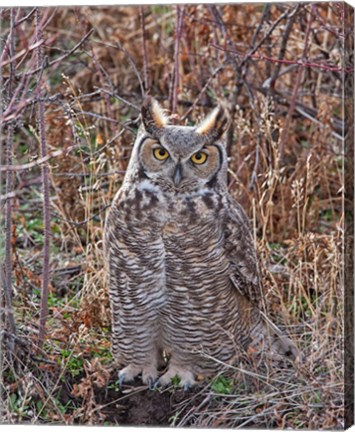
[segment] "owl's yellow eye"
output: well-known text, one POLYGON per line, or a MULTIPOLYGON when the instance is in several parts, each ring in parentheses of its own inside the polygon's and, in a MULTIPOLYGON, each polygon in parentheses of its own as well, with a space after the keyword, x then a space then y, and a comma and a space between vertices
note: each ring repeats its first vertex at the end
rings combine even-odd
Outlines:
POLYGON ((208 157, 208 155, 206 153, 202 152, 198 152, 193 155, 192 154, 191 161, 195 164, 201 164, 205 163, 208 157))
POLYGON ((162 161, 168 158, 169 156, 169 155, 168 151, 161 147, 159 148, 155 148, 153 151, 154 157, 159 160, 162 161))

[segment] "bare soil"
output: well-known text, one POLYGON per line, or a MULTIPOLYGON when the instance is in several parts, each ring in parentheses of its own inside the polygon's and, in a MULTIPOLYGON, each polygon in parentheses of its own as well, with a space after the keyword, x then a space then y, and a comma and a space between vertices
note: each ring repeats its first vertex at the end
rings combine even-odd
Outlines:
MULTIPOLYGON (((180 389, 150 390, 145 386, 142 386, 140 379, 136 379, 132 384, 126 385, 122 389, 115 389, 111 388, 117 383, 117 372, 113 372, 106 387, 93 386, 94 394, 94 399, 93 404, 97 407, 101 407, 100 412, 105 418, 105 424, 128 426, 170 426, 172 417, 176 414, 176 409, 178 404, 198 394, 200 389, 196 387, 187 391, 180 389)), ((70 400, 76 403, 82 404, 81 398, 73 397, 72 390, 73 386, 80 383, 82 377, 75 377, 75 379, 69 376, 66 381, 61 390, 59 400, 65 406, 70 400)), ((195 397, 195 405, 198 405, 202 396, 195 397)))

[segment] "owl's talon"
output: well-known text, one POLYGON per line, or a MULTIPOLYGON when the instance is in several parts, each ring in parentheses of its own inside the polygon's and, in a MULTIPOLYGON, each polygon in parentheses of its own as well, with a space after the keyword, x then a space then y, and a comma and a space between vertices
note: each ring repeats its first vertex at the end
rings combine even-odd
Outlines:
POLYGON ((121 387, 123 383, 128 382, 133 382, 136 377, 142 372, 142 368, 138 366, 130 365, 128 365, 128 366, 119 371, 119 384, 121 387))
POLYGON ((150 390, 153 390, 154 386, 155 383, 158 378, 158 373, 156 367, 153 365, 149 365, 151 366, 145 367, 143 368, 142 373, 142 380, 143 384, 146 384, 150 390))
POLYGON ((119 374, 119 378, 118 380, 120 388, 122 387, 125 380, 125 374, 120 372, 119 374))
POLYGON ((159 383, 161 387, 166 387, 172 385, 177 386, 183 388, 185 392, 190 389, 195 383, 194 376, 192 372, 188 369, 181 367, 174 366, 170 366, 167 372, 159 378, 159 383), (176 377, 180 378, 176 383, 176 377))
POLYGON ((190 390, 191 385, 190 385, 189 381, 187 384, 186 382, 183 386, 183 389, 185 392, 190 390))
POLYGON ((155 389, 156 381, 154 378, 150 377, 147 380, 147 382, 149 390, 153 390, 155 389))
POLYGON ((170 386, 171 386, 172 383, 170 382, 163 382, 159 379, 157 380, 156 381, 154 385, 154 390, 160 389, 163 390, 170 386))

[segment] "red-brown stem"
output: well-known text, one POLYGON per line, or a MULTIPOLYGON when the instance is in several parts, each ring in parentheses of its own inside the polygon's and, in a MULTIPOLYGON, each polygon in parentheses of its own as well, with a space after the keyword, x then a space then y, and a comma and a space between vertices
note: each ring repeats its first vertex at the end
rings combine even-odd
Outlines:
MULTIPOLYGON (((98 60, 94 50, 92 48, 92 56, 96 70, 97 70, 99 76, 102 83, 102 87, 105 87, 105 79, 104 70, 102 66, 98 60)), ((109 95, 107 93, 103 92, 103 96, 106 104, 106 108, 110 118, 114 118, 114 115, 112 109, 109 95)), ((108 127, 110 128, 111 134, 114 130, 114 127, 112 123, 110 122, 108 127)))
POLYGON ((61 62, 72 54, 80 48, 89 38, 95 30, 93 28, 88 31, 80 41, 70 50, 66 52, 62 55, 51 61, 46 65, 42 65, 41 67, 38 67, 34 70, 31 69, 23 75, 27 77, 28 76, 32 77, 35 73, 39 74, 38 73, 49 67, 51 67, 61 62))
MULTIPOLYGON (((30 79, 30 77, 26 77, 25 74, 22 74, 21 78, 16 88, 13 92, 13 94, 9 94, 9 97, 11 97, 10 101, 7 106, 5 112, 3 112, 3 119, 7 117, 8 115, 12 110, 14 104, 21 99, 21 91, 23 95, 24 94, 27 93, 28 88, 30 79)), ((30 59, 30 64, 32 64, 34 58, 33 53, 34 55, 34 50, 32 53, 31 61, 30 59)), ((14 53, 11 57, 12 61, 16 60, 12 58, 15 56, 14 55, 14 53)))
MULTIPOLYGON (((20 100, 21 94, 26 94, 27 92, 30 80, 30 76, 26 76, 26 74, 22 74, 21 79, 14 92, 9 103, 6 108, 5 112, 3 114, 3 120, 10 115, 8 114, 11 113, 15 102, 20 100)), ((33 55, 29 62, 30 66, 32 63, 34 58, 33 55)))
MULTIPOLYGON (((12 306, 12 244, 11 240, 12 232, 12 199, 6 199, 5 226, 5 275, 1 278, 2 282, 6 307, 6 315, 11 335, 15 335, 16 329, 12 306)), ((5 160, 7 165, 12 165, 13 142, 14 132, 14 124, 12 121, 8 126, 8 133, 5 151, 5 160)), ((15 9, 10 11, 11 17, 10 31, 8 39, 8 56, 12 57, 14 52, 15 42, 15 37, 14 33, 15 29, 15 9)), ((13 190, 13 172, 7 170, 6 177, 6 194, 10 194, 13 190)), ((15 70, 15 64, 11 63, 10 68, 9 87, 8 87, 10 96, 14 90, 15 70)), ((13 348, 12 343, 10 348, 13 348)))
MULTIPOLYGON (((49 270, 50 257, 50 253, 49 249, 50 245, 50 208, 49 185, 49 173, 48 164, 46 161, 42 166, 43 200, 43 211, 44 233, 43 256, 42 282, 41 293, 40 320, 38 342, 38 346, 41 348, 43 344, 45 336, 45 328, 48 311, 49 270)), ((47 148, 45 126, 45 109, 44 100, 40 99, 38 103, 37 118, 40 140, 40 149, 41 157, 43 158, 47 156, 47 148)), ((40 81, 42 78, 42 71, 44 60, 42 47, 38 45, 37 52, 37 66, 39 70, 38 75, 38 84, 40 87, 40 81)), ((42 32, 39 7, 36 11, 36 37, 38 41, 42 39, 42 32)))
MULTIPOLYGON (((281 162, 283 161, 285 144, 288 134, 290 124, 296 105, 299 89, 303 76, 304 68, 300 67, 299 66, 298 70, 295 84, 293 94, 291 100, 290 106, 288 111, 285 123, 281 134, 279 146, 279 159, 281 162)), ((312 21, 312 15, 313 14, 309 13, 306 31, 302 59, 306 59, 307 55, 308 45, 308 41, 310 33, 312 21)))
POLYGON ((178 92, 179 84, 179 57, 180 43, 182 32, 183 24, 184 10, 185 6, 183 6, 181 11, 179 4, 176 7, 177 16, 176 14, 176 30, 175 37, 174 60, 174 72, 172 93, 171 102, 171 112, 172 114, 176 113, 177 101, 178 92))
POLYGON ((28 64, 30 71, 23 73, 10 102, 2 114, 2 118, 3 122, 7 122, 17 117, 20 111, 33 101, 35 96, 36 98, 40 89, 40 86, 37 86, 32 98, 21 101, 20 93, 24 94, 28 93, 28 89, 31 78, 35 73, 42 74, 44 69, 51 67, 56 64, 62 61, 82 46, 90 36, 93 33, 94 29, 91 29, 72 49, 56 59, 50 62, 46 65, 42 65, 42 66, 35 69, 32 68, 32 64, 34 61, 34 57, 32 56, 28 64), (17 105, 14 102, 19 101, 17 105), (17 109, 14 109, 14 104, 17 109))
POLYGON ((198 94, 190 108, 189 108, 181 118, 181 121, 184 121, 194 109, 195 109, 198 102, 202 95, 207 89, 211 83, 214 78, 223 70, 224 70, 225 66, 223 64, 221 65, 220 65, 214 70, 209 78, 201 90, 198 94))
MULTIPOLYGON (((11 47, 13 43, 12 39, 13 35, 13 30, 15 29, 16 23, 14 23, 12 17, 12 12, 14 11, 11 11, 11 28, 5 43, 4 44, 2 48, 2 52, 0 56, 0 61, 1 63, 6 56, 10 58, 14 55, 12 54, 11 56, 10 51, 11 53, 11 47)), ((17 21, 18 18, 20 14, 21 9, 17 9, 17 15, 15 19, 17 21)))
POLYGON ((46 163, 51 159, 64 155, 68 155, 71 151, 76 149, 80 147, 80 144, 75 144, 66 148, 57 150, 50 153, 47 153, 45 157, 38 158, 34 161, 25 164, 17 165, 12 164, 10 165, 0 165, 0 173, 5 172, 25 171, 41 165, 46 163))
POLYGON ((140 17, 141 23, 142 37, 143 61, 143 68, 144 86, 146 91, 148 91, 150 87, 149 78, 149 70, 148 57, 146 43, 146 34, 145 23, 144 10, 143 6, 140 6, 140 17))
POLYGON ((294 13, 288 20, 284 30, 278 57, 277 62, 275 64, 273 72, 270 79, 269 88, 269 92, 273 95, 275 88, 275 84, 279 76, 281 67, 285 56, 288 40, 292 30, 293 25, 298 14, 294 13))
POLYGON ((242 57, 243 61, 249 58, 260 60, 264 60, 269 61, 273 63, 277 63, 291 65, 297 65, 304 68, 309 67, 316 68, 324 70, 331 72, 351 72, 354 70, 351 68, 344 68, 341 66, 328 65, 320 63, 311 62, 302 60, 292 60, 272 58, 262 54, 261 55, 255 54, 249 55, 251 54, 246 54, 238 52, 239 51, 229 49, 210 43, 210 45, 217 49, 221 51, 225 51, 236 54, 242 57))
POLYGON ((246 63, 249 58, 253 57, 254 54, 262 45, 269 37, 271 34, 282 20, 295 14, 300 6, 296 5, 294 9, 290 10, 286 10, 283 14, 279 16, 277 20, 272 24, 268 30, 261 39, 245 56, 241 61, 240 65, 239 66, 241 67, 246 63))

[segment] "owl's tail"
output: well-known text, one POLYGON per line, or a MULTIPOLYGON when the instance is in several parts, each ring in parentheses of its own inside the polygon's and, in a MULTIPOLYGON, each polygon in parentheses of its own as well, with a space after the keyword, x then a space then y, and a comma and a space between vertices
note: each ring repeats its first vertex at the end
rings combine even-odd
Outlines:
POLYGON ((294 342, 288 337, 258 308, 255 319, 256 325, 253 329, 251 335, 251 342, 249 346, 253 352, 263 355, 273 361, 282 362, 287 359, 298 363, 301 359, 301 354, 294 342))
POLYGON ((301 354, 294 342, 281 331, 261 310, 260 312, 264 325, 264 336, 268 339, 271 350, 272 356, 287 358, 293 361, 299 361, 301 358, 301 354))

